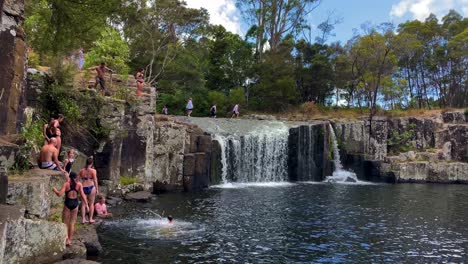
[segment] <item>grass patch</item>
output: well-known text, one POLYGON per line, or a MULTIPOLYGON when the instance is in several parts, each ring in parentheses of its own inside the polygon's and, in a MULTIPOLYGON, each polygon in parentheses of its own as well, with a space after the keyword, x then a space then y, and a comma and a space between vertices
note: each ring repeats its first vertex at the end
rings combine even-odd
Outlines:
POLYGON ((121 176, 120 179, 120 183, 122 186, 126 186, 138 183, 138 181, 137 177, 129 176, 121 176))

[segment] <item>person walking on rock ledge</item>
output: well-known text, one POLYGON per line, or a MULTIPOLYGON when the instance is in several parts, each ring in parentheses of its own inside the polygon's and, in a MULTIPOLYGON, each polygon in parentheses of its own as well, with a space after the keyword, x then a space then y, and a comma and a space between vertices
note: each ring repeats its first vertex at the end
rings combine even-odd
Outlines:
POLYGON ((216 104, 214 104, 210 109, 210 117, 212 118, 216 118, 217 108, 216 104))
POLYGON ((105 83, 105 74, 107 71, 111 73, 115 73, 114 72, 112 69, 108 68, 104 62, 103 62, 98 66, 96 66, 88 68, 88 70, 94 70, 97 72, 96 81, 94 87, 94 89, 96 89, 98 84, 100 85, 103 90, 105 96, 109 95, 108 94, 105 83))
POLYGON ((191 117, 191 114, 193 110, 193 104, 192 99, 191 97, 188 101, 186 106, 187 114, 188 117, 191 117))
POLYGON ((69 246, 74 234, 76 221, 78 212, 78 204, 79 206, 78 197, 78 193, 82 201, 83 207, 85 210, 88 208, 88 204, 85 193, 84 195, 82 184, 76 180, 77 176, 76 172, 72 172, 67 176, 70 180, 64 183, 60 191, 58 191, 54 186, 53 191, 57 196, 61 196, 65 193, 65 198, 64 205, 62 213, 62 222, 67 225, 67 230, 66 245, 69 246))
POLYGON ((239 116, 239 106, 240 105, 236 104, 233 109, 233 116, 232 114, 231 118, 235 118, 233 117, 238 118, 239 116))
MULTIPOLYGON (((89 202, 89 223, 91 224, 95 222, 93 219, 94 211, 94 205, 95 197, 98 193, 98 183, 96 169, 92 168, 93 164, 93 159, 91 157, 87 159, 85 168, 84 168, 79 171, 79 175, 82 181, 83 187, 83 191, 87 198, 89 202)), ((82 224, 86 223, 86 209, 83 203, 81 208, 82 220, 82 224)))

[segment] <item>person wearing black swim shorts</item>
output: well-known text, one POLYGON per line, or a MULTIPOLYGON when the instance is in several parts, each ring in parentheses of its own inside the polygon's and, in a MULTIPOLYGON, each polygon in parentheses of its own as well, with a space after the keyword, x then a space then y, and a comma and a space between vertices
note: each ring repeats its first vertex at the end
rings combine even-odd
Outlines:
POLYGON ((79 193, 84 209, 88 208, 86 196, 83 191, 83 188, 81 183, 77 181, 77 175, 75 172, 71 172, 68 176, 70 180, 64 183, 60 191, 58 191, 54 186, 53 191, 57 196, 61 196, 65 194, 64 206, 62 213, 62 222, 67 225, 67 230, 66 245, 68 246, 73 238, 78 211, 78 204, 79 206, 78 197, 79 193))

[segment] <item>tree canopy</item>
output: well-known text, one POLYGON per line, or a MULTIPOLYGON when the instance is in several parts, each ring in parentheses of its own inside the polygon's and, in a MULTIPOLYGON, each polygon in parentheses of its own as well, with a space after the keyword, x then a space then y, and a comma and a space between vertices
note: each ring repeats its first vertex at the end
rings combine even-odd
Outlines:
POLYGON ((183 0, 110 0, 102 1, 80 0, 28 0, 26 12, 26 29, 28 45, 39 55, 41 64, 47 64, 50 57, 63 57, 82 47, 86 53, 86 63, 90 65, 102 61, 123 73, 146 69, 145 81, 156 87, 159 95, 158 107, 167 106, 171 114, 181 114, 188 98, 192 97, 195 105, 194 115, 207 115, 211 105, 217 104, 221 116, 225 114, 237 103, 244 109, 271 112, 283 111, 307 102, 330 106, 337 90, 343 91, 348 107, 366 107, 375 111, 378 107, 393 109, 445 107, 468 107, 468 19, 452 10, 439 21, 435 15, 430 15, 425 21, 411 20, 396 26, 386 23, 374 26, 366 26, 346 43, 327 43, 328 36, 332 35, 334 27, 341 20, 330 16, 316 30, 315 43, 311 35, 313 31, 307 22, 307 15, 313 12, 319 1, 271 0, 237 0, 237 4, 250 28, 244 37, 228 31, 222 25, 210 25, 207 10, 189 8, 183 0))

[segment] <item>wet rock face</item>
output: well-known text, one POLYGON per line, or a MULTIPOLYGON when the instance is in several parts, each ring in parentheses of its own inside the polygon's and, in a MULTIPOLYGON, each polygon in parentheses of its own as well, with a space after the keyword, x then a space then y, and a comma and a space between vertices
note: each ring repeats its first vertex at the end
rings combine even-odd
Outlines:
POLYGON ((24 0, 3 0, 0 5, 0 88, 0 134, 12 134, 16 133, 18 120, 21 115, 20 106, 24 78, 26 59, 26 45, 24 39, 24 33, 21 27, 24 19, 24 0))
POLYGON ((330 140, 329 136, 328 125, 324 124, 315 124, 317 125, 301 126, 290 129, 288 140, 288 169, 289 179, 293 181, 322 181, 327 175, 331 175, 331 167, 329 166, 328 157, 330 145, 330 140))

